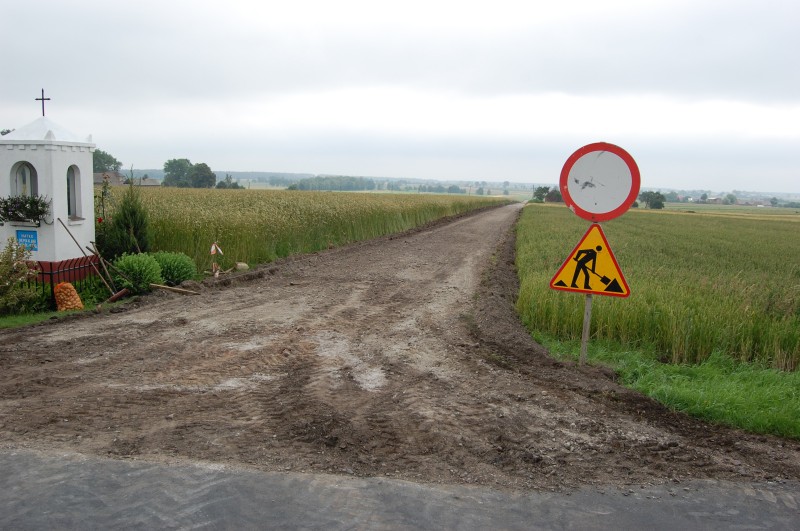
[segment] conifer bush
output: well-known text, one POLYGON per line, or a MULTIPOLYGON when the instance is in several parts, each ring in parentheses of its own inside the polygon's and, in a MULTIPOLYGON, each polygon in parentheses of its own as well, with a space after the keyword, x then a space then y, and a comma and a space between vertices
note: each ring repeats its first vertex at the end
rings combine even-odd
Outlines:
POLYGON ((103 232, 103 239, 99 238, 97 244, 101 245, 100 252, 107 258, 114 259, 124 254, 145 253, 150 250, 150 235, 148 214, 142 203, 138 187, 134 186, 131 182, 126 190, 118 207, 113 213, 111 221, 103 232))

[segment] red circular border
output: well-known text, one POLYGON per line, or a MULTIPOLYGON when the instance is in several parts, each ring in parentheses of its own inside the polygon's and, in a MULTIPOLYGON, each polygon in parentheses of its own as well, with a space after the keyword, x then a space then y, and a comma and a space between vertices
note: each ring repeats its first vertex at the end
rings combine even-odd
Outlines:
POLYGON ((611 220, 625 213, 637 198, 640 190, 640 173, 637 165, 632 156, 619 146, 603 142, 588 144, 574 152, 566 161, 560 175, 560 188, 563 199, 567 207, 571 209, 575 214, 584 219, 595 222, 611 220), (569 173, 576 162, 585 155, 596 151, 606 151, 616 154, 626 163, 631 173, 631 189, 625 201, 618 207, 610 212, 602 213, 594 213, 584 210, 575 204, 569 193, 568 186, 569 173))

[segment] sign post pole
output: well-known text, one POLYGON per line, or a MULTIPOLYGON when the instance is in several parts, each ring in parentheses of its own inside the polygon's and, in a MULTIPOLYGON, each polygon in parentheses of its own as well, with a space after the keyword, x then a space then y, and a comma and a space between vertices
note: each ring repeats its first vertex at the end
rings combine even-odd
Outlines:
POLYGON ((586 362, 589 337, 590 333, 590 329, 592 305, 592 294, 588 293, 585 297, 585 306, 583 320, 582 339, 579 363, 580 366, 584 365, 586 362))

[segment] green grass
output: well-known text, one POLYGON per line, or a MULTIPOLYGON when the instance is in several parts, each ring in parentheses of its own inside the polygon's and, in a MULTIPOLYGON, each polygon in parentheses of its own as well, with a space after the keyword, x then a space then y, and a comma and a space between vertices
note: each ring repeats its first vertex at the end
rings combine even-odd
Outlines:
MULTIPOLYGON (((588 361, 608 365, 618 372, 623 383, 677 410, 714 422, 753 431, 800 439, 800 315, 800 215, 784 210, 715 206, 693 212, 634 210, 602 226, 632 292, 629 298, 594 296, 588 361)), ((517 307, 522 320, 537 340, 557 357, 578 360, 584 295, 549 289, 549 282, 589 226, 561 205, 533 205, 526 207, 517 229, 517 263, 521 284, 517 307)))
MULTIPOLYGON (((701 363, 693 365, 660 363, 653 351, 627 349, 616 342, 592 340, 589 345, 588 352, 589 363, 600 363, 616 370, 623 384, 656 399, 672 409, 682 411, 711 422, 737 427, 753 432, 800 439, 800 372, 786 372, 747 363, 740 363, 721 353, 715 353, 701 363)), ((561 341, 545 334, 535 334, 535 338, 558 358, 577 361, 580 348, 579 340, 561 341)))
POLYGON ((55 316, 64 315, 64 313, 52 311, 53 312, 47 312, 28 314, 14 315, 0 316, 0 329, 9 328, 15 328, 45 321, 55 316))

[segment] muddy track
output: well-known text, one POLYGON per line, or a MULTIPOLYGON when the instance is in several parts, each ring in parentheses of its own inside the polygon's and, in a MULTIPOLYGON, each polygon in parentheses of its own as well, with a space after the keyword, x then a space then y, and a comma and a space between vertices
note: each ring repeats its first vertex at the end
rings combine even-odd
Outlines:
POLYGON ((420 482, 481 484, 511 489, 567 489, 588 484, 653 484, 697 478, 741 480, 800 480, 800 443, 696 422, 618 385, 608 371, 556 363, 521 327, 512 308, 517 286, 513 263, 513 228, 519 204, 481 212, 423 230, 273 263, 240 276, 195 286, 202 294, 193 298, 161 293, 112 311, 0 333, 0 440, 6 448, 22 447, 161 461, 198 460, 269 470, 289 470, 365 476, 391 476, 420 482))

